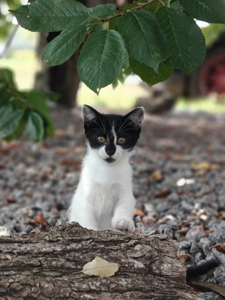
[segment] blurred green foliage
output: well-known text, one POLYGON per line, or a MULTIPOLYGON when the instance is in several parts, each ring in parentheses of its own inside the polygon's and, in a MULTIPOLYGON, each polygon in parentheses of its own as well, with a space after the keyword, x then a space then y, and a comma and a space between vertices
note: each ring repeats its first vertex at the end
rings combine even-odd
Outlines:
POLYGON ((225 32, 225 24, 210 24, 209 26, 202 29, 203 34, 205 37, 206 43, 206 47, 208 48, 212 46, 217 40, 222 33, 225 32))
MULTIPOLYGON (((0 34, 0 39, 4 39, 7 38, 8 35, 12 26, 12 21, 13 15, 7 10, 11 9, 15 9, 19 7, 22 3, 22 1, 18 0, 0 0, 0 29, 1 27, 0 34)), ((23 2, 24 4, 24 1, 23 2)))
POLYGON ((14 80, 14 74, 8 69, 0 69, 0 138, 9 141, 19 139, 24 132, 29 139, 34 142, 39 142, 48 136, 53 137, 54 135, 54 124, 48 109, 47 100, 51 100, 54 101, 58 99, 58 95, 54 93, 34 90, 28 91, 19 91, 14 80))

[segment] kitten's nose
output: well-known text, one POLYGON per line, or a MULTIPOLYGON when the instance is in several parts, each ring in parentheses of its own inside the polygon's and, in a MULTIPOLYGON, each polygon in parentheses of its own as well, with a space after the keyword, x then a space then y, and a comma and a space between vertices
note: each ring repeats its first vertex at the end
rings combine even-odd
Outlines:
POLYGON ((113 156, 114 155, 116 150, 115 147, 110 146, 106 146, 105 151, 109 156, 113 156))

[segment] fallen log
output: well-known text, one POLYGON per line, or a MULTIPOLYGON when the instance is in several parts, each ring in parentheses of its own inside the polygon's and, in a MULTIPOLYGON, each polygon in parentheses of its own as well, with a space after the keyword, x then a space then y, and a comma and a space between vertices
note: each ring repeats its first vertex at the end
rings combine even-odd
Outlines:
POLYGON ((126 299, 183 300, 187 299, 194 300, 199 298, 192 288, 186 285, 186 269, 178 256, 177 249, 173 241, 168 239, 166 235, 160 234, 145 235, 127 234, 108 231, 94 231, 85 229, 75 223, 61 225, 51 228, 45 232, 25 234, 24 235, 14 234, 7 236, 0 236, 0 299, 25 299, 29 300, 36 299, 41 300, 52 299, 126 299), (84 265, 93 260, 97 255, 110 262, 119 264, 119 270, 114 276, 106 278, 86 275, 81 272, 84 265))

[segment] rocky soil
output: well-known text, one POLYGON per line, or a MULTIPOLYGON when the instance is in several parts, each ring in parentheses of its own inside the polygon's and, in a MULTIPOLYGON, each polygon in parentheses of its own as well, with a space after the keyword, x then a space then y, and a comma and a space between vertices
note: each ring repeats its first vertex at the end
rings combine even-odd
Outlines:
MULTIPOLYGON (((160 116, 146 115, 141 137, 136 148, 136 153, 132 161, 134 172, 134 193, 137 200, 137 208, 135 212, 136 234, 148 233, 154 230, 165 233, 174 240, 180 252, 180 256, 186 265, 197 265, 215 257, 222 263, 214 270, 199 279, 225 286, 225 138, 225 116, 214 115, 199 113, 171 113, 160 116)), ((81 161, 85 153, 85 141, 82 123, 79 110, 52 109, 52 115, 56 123, 56 136, 53 140, 49 139, 40 144, 33 144, 25 139, 7 144, 0 141, 0 223, 10 230, 20 233, 42 230, 67 221, 67 211, 74 191, 78 182, 81 168, 81 161)), ((203 292, 199 290, 199 294, 203 299, 212 300, 221 300, 224 298, 212 292, 203 292)))

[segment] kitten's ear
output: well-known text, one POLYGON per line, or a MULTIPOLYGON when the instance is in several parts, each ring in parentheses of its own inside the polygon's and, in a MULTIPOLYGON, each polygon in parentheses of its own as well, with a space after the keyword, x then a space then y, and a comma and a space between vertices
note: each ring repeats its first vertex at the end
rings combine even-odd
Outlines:
POLYGON ((135 124, 139 127, 141 127, 143 123, 144 119, 144 109, 143 107, 139 107, 133 110, 125 116, 134 122, 134 124, 135 124))
POLYGON ((95 109, 90 106, 86 105, 83 106, 82 114, 82 118, 85 123, 92 122, 98 118, 98 114, 99 114, 95 109))

